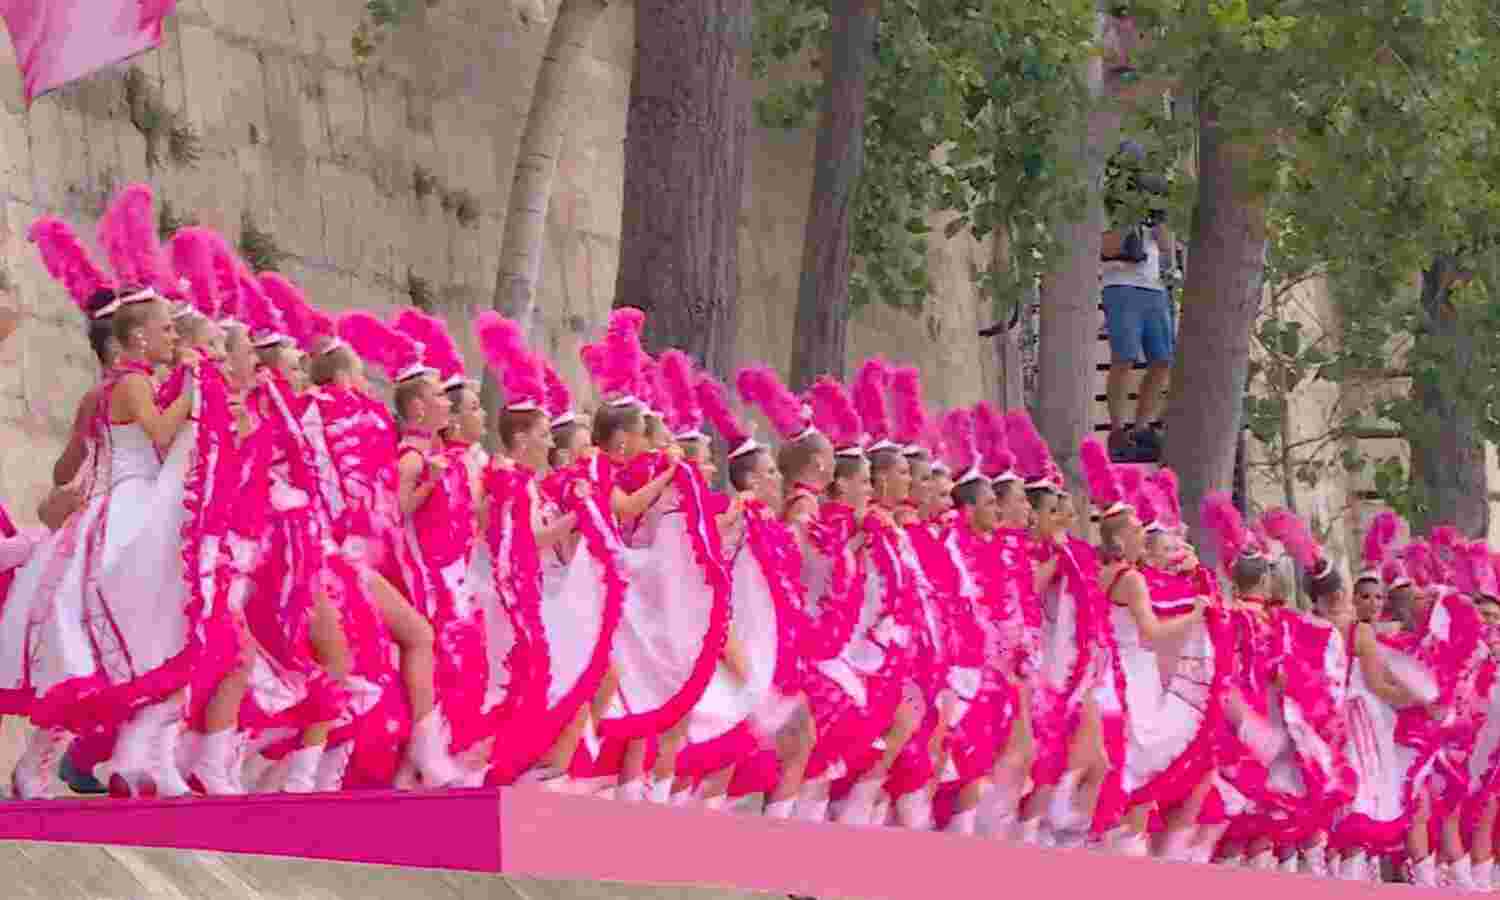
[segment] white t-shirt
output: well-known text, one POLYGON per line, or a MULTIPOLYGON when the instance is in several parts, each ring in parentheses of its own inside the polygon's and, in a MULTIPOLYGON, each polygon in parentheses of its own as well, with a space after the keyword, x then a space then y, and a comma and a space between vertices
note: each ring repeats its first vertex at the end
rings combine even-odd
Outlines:
POLYGON ((1161 251, 1152 230, 1148 227, 1144 232, 1144 240, 1147 256, 1145 260, 1139 263, 1134 263, 1123 260, 1104 261, 1101 265, 1102 286, 1128 286, 1160 291, 1165 290, 1165 285, 1161 276, 1161 251))

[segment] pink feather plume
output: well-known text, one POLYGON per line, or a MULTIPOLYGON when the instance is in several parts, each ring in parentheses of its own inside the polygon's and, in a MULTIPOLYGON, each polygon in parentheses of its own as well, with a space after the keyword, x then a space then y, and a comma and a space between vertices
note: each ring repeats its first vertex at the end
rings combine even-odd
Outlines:
POLYGON ((94 263, 86 248, 71 227, 65 221, 52 217, 42 217, 34 222, 29 231, 29 239, 36 244, 48 273, 66 289, 80 310, 86 315, 103 303, 95 299, 102 292, 115 290, 116 285, 108 275, 94 263))
POLYGON ((201 314, 212 319, 237 318, 240 314, 236 276, 226 277, 226 268, 229 276, 233 276, 233 259, 232 252, 222 236, 210 229, 193 226, 180 229, 173 236, 170 249, 175 270, 189 281, 189 291, 194 305, 201 314))
POLYGON ((1309 572, 1313 571, 1323 558, 1322 550, 1301 518, 1285 508, 1275 508, 1265 512, 1261 518, 1261 522, 1269 536, 1279 542, 1304 570, 1309 572))
POLYGON ((843 385, 829 376, 820 376, 807 391, 807 400, 812 409, 814 421, 819 430, 826 435, 838 451, 864 446, 864 435, 861 418, 843 385))
POLYGON ((597 346, 601 348, 596 364, 590 370, 601 393, 611 399, 628 395, 636 395, 639 389, 642 373, 647 357, 641 347, 640 338, 645 313, 638 309, 626 307, 612 310, 603 340, 597 346))
POLYGON ((1399 525, 1399 518, 1395 512, 1388 510, 1383 510, 1374 517, 1365 535, 1362 547, 1362 561, 1366 568, 1378 570, 1382 567, 1397 536, 1399 525))
POLYGON ((390 374, 395 371, 392 367, 395 354, 394 345, 400 338, 387 324, 371 313, 363 311, 349 311, 338 318, 336 325, 337 336, 350 347, 354 353, 367 362, 380 368, 390 374))
POLYGON ((402 308, 392 323, 394 328, 422 345, 423 363, 438 372, 441 381, 464 373, 464 365, 462 355, 444 320, 413 308, 402 308))
POLYGON ((128 186, 118 193, 100 220, 97 231, 100 243, 120 284, 135 290, 151 287, 164 296, 177 297, 180 291, 158 236, 152 188, 143 182, 128 186))
POLYGON ((1442 581, 1440 567, 1429 545, 1424 541, 1413 541, 1399 550, 1400 558, 1410 579, 1419 587, 1425 587, 1442 581))
POLYGON ((694 385, 695 397, 706 419, 719 434, 731 452, 752 438, 750 432, 731 409, 728 391, 718 380, 706 375, 694 385))
POLYGON ((973 407, 972 418, 974 433, 983 472, 986 477, 993 479, 1015 468, 1016 462, 1008 443, 1005 420, 988 401, 982 401, 973 407))
POLYGON ((556 419, 573 411, 573 395, 569 386, 551 365, 544 363, 544 374, 546 407, 549 417, 556 419))
POLYGON ((810 424, 810 413, 803 402, 785 386, 774 369, 764 365, 744 367, 737 373, 736 386, 741 402, 759 409, 782 440, 792 440, 801 434, 810 424))
POLYGON ((892 400, 893 422, 892 439, 906 447, 920 446, 929 432, 930 425, 923 400, 920 371, 915 367, 897 367, 890 372, 889 386, 892 400))
POLYGON ((241 267, 238 274, 238 295, 246 323, 256 337, 273 333, 287 334, 287 327, 280 312, 272 303, 270 299, 248 267, 241 267))
POLYGON ((1050 476, 1056 467, 1050 452, 1030 416, 1024 409, 1015 409, 1006 414, 1006 430, 1009 446, 1016 456, 1019 470, 1027 482, 1036 482, 1050 476))
POLYGON ((529 404, 539 409, 544 408, 546 391, 544 366, 541 361, 526 345, 524 333, 519 324, 493 311, 485 311, 475 317, 473 327, 480 349, 488 364, 500 377, 506 392, 507 405, 529 404))
POLYGON ((334 319, 328 314, 317 308, 308 304, 305 308, 306 318, 306 326, 309 342, 314 345, 321 343, 336 336, 336 327, 334 319))
POLYGON ((850 393, 868 440, 873 444, 890 438, 890 420, 886 405, 886 397, 890 376, 890 367, 884 359, 877 355, 866 359, 856 374, 850 393))
POLYGON ((1084 440, 1080 446, 1080 460, 1094 505, 1101 511, 1106 510, 1115 504, 1125 502, 1125 496, 1120 484, 1118 473, 1110 462, 1106 448, 1097 438, 1089 437, 1084 440))
POLYGON ((268 272, 259 276, 260 288, 279 312, 287 333, 304 351, 311 351, 318 335, 314 331, 314 323, 312 313, 301 290, 290 280, 278 273, 268 272))
POLYGON ((1214 492, 1204 498, 1201 513, 1201 524, 1215 536, 1220 564, 1227 567, 1244 552, 1255 549, 1256 542, 1243 520, 1239 511, 1234 505, 1231 495, 1226 492, 1214 492))
POLYGON ((1157 514, 1169 528, 1181 525, 1183 521, 1177 475, 1169 467, 1160 467, 1152 473, 1148 480, 1155 489, 1162 502, 1157 514))
POLYGON ((694 363, 686 353, 676 349, 663 352, 659 360, 660 382, 663 392, 662 403, 666 406, 665 413, 668 427, 674 435, 680 435, 701 429, 705 416, 694 387, 697 380, 694 363))
POLYGON ((969 410, 958 408, 947 411, 940 416, 940 427, 943 451, 942 458, 955 479, 961 477, 979 464, 979 452, 973 415, 969 410))

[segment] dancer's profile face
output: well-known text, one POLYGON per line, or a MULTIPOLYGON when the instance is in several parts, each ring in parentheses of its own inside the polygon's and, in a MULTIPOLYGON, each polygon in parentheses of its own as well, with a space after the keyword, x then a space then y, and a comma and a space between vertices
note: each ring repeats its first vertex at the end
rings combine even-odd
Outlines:
POLYGON ((1477 609, 1481 617, 1487 625, 1494 626, 1500 626, 1500 600, 1486 597, 1477 605, 1477 609))
POLYGON ((837 479, 839 497, 852 507, 857 514, 862 514, 866 509, 873 494, 873 487, 868 461, 863 461, 848 476, 837 479))
POLYGON ((993 487, 991 493, 995 498, 996 512, 999 524, 1012 528, 1025 528, 1030 524, 1032 513, 1031 507, 1025 495, 1023 484, 1013 480, 999 483, 993 487))
POLYGON ((893 463, 883 470, 880 479, 881 499, 889 503, 901 503, 910 497, 912 484, 911 469, 909 461, 903 456, 898 456, 893 463))
POLYGON ((236 329, 226 340, 225 346, 226 352, 224 363, 225 373, 233 385, 240 388, 248 387, 253 380, 256 362, 255 352, 245 332, 241 329, 236 329))
POLYGON ((520 463, 539 472, 545 467, 548 455, 553 446, 552 434, 547 418, 543 415, 538 415, 535 422, 517 437, 514 455, 520 463))
POLYGON ((784 498, 783 481, 772 453, 763 450, 758 452, 756 462, 746 485, 756 498, 773 510, 780 510, 784 498))
POLYGON ((434 430, 440 430, 449 426, 451 420, 452 405, 447 395, 443 392, 435 379, 430 376, 426 376, 419 395, 424 413, 426 426, 434 430))
POLYGON ((150 363, 164 365, 172 362, 176 350, 177 338, 176 330, 167 306, 164 302, 157 300, 149 301, 149 307, 136 333, 143 357, 150 363))
MULTIPOLYGON (((465 442, 474 443, 482 438, 486 419, 484 410, 477 393, 469 388, 464 388, 455 392, 458 398, 455 413, 455 421, 458 437, 465 442)), ((546 426, 545 417, 539 417, 540 424, 546 426)))
POLYGON ((1040 535, 1047 538, 1053 537, 1065 530, 1068 519, 1063 510, 1065 505, 1062 499, 1058 495, 1051 493, 1043 493, 1038 498, 1034 511, 1036 528, 1040 535))
POLYGON ((933 494, 928 503, 923 505, 924 515, 930 518, 934 518, 948 511, 953 508, 952 492, 955 486, 951 476, 945 473, 934 475, 931 480, 933 487, 933 494))
POLYGON ((988 534, 1003 523, 1002 506, 994 488, 989 485, 981 485, 977 491, 976 501, 968 508, 969 524, 977 533, 988 534))

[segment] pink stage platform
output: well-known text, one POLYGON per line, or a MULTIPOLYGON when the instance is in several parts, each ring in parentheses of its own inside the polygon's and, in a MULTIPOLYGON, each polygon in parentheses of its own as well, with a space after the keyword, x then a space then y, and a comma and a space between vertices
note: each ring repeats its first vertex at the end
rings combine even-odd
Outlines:
POLYGON ((1340 898, 1444 896, 1448 892, 1352 883, 1301 876, 1117 857, 1087 851, 1045 850, 948 835, 770 820, 758 816, 660 807, 554 794, 535 788, 417 793, 386 792, 149 801, 71 800, 7 804, 0 808, 0 839, 157 847, 499 873, 520 877, 714 887, 782 894, 891 900, 992 900, 1009 896, 1186 897, 1231 900, 1336 900, 1340 898))

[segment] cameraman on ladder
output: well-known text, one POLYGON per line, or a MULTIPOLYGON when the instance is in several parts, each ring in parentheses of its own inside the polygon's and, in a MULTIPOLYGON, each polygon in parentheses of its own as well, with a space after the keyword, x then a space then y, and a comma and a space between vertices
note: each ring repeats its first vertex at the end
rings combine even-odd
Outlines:
MULTIPOLYGON (((1161 435, 1156 425, 1171 365, 1175 342, 1175 319, 1163 273, 1164 250, 1169 264, 1175 262, 1175 246, 1161 204, 1153 201, 1167 193, 1165 179, 1140 172, 1146 153, 1137 143, 1123 142, 1114 166, 1126 177, 1128 191, 1147 194, 1148 209, 1136 225, 1124 227, 1117 220, 1113 229, 1104 232, 1101 253, 1102 298, 1111 353, 1106 393, 1111 424, 1108 446, 1111 458, 1117 462, 1155 462, 1161 455, 1161 435), (1148 367, 1140 383, 1133 417, 1129 417, 1129 389, 1134 363, 1144 361, 1148 367)), ((1117 201, 1112 217, 1134 217, 1117 201)))

